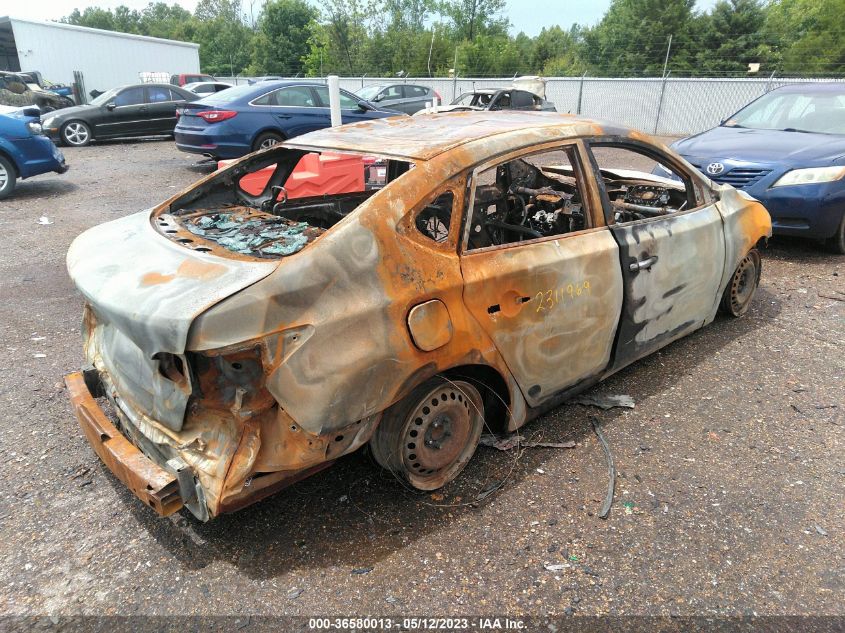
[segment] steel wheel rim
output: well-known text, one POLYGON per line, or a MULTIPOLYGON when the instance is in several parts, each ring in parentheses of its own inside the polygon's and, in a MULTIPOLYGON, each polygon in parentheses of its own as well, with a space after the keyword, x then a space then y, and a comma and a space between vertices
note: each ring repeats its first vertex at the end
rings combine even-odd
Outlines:
POLYGON ((10 175, 4 164, 0 163, 0 191, 4 190, 8 184, 10 179, 10 175))
POLYGON ((84 143, 89 139, 89 134, 85 126, 80 123, 69 123, 65 128, 65 138, 71 145, 79 145, 84 143))
POLYGON ((444 383, 430 390, 408 414, 404 425, 401 460, 405 471, 415 487, 423 489, 436 489, 450 481, 468 462, 475 450, 483 423, 481 404, 477 391, 468 383, 458 381, 444 383))
POLYGON ((756 268, 752 256, 748 255, 743 261, 736 273, 732 281, 731 296, 731 302, 735 312, 742 312, 750 301, 754 291, 756 283, 756 268))

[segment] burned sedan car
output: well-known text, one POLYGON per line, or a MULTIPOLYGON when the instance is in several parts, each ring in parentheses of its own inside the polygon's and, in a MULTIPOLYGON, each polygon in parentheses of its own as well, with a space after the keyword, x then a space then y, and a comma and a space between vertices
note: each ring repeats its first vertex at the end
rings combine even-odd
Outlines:
POLYGON ((184 506, 203 520, 244 506, 309 475, 369 442, 376 461, 420 490, 438 489, 456 476, 472 456, 483 427, 510 431, 619 369, 714 320, 719 306, 737 317, 747 310, 761 274, 757 245, 771 234, 770 216, 758 201, 728 186, 716 186, 671 151, 636 132, 566 115, 480 112, 377 120, 317 131, 242 158, 153 209, 91 228, 75 240, 68 254, 69 273, 85 300, 83 324, 87 368, 66 378, 74 409, 88 440, 109 468, 143 501, 164 516, 184 506), (323 153, 377 156, 386 162, 386 184, 380 189, 288 199, 285 182, 304 156, 323 153), (249 194, 238 185, 246 175, 269 166, 274 170, 259 194, 249 194), (657 161, 679 180, 649 174, 657 161))

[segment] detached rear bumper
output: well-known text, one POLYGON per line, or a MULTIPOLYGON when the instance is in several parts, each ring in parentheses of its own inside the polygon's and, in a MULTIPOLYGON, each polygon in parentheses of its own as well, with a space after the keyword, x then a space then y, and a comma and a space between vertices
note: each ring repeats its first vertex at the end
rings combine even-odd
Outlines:
POLYGON ((149 506, 162 516, 167 516, 179 510, 183 505, 176 476, 156 464, 124 437, 103 412, 88 388, 81 372, 76 372, 65 376, 65 383, 68 389, 73 410, 91 446, 109 470, 133 492, 144 504, 149 506))

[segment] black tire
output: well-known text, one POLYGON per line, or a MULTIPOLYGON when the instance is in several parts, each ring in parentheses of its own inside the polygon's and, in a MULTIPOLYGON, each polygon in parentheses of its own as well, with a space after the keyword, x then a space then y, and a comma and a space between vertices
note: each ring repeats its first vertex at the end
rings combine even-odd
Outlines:
POLYGON ((62 125, 60 132, 60 140, 63 145, 74 147, 83 147, 89 145, 93 137, 90 126, 82 120, 71 120, 62 125))
POLYGON ((371 452, 378 463, 419 490, 435 490, 453 480, 464 468, 474 453, 484 426, 483 402, 477 389, 467 382, 458 380, 451 381, 437 375, 419 385, 406 397, 388 409, 370 441, 371 452))
POLYGON ((10 160, 0 154, 0 199, 6 198, 12 194, 16 186, 17 172, 15 167, 10 160))
POLYGON ((758 250, 752 249, 741 261, 731 278, 724 292, 721 304, 723 311, 734 317, 742 317, 749 309, 758 286, 761 274, 761 258, 758 250))
POLYGON ((252 145, 252 152, 267 148, 284 141, 284 137, 280 134, 275 132, 263 132, 257 136, 252 145))
POLYGON ((845 254, 845 213, 835 234, 826 240, 826 247, 832 252, 838 254, 845 254))

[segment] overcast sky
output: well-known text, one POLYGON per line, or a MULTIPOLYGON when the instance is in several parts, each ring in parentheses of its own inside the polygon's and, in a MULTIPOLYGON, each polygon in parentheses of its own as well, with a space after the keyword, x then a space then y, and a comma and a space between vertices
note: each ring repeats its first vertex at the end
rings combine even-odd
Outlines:
MULTIPOLYGON (((508 0, 507 17, 511 20, 513 34, 523 31, 532 36, 538 34, 543 27, 558 24, 566 28, 573 23, 592 25, 599 20, 610 4, 610 0, 508 0)), ((123 4, 134 9, 141 9, 148 5, 148 0, 3 0, 0 15, 7 14, 14 17, 48 20, 56 20, 68 14, 75 8, 82 10, 88 6, 98 6, 109 9, 123 4)), ((191 11, 195 8, 196 0, 176 0, 176 3, 191 11)), ((698 0, 698 8, 708 8, 714 4, 716 0, 698 0)), ((243 0, 244 7, 249 7, 250 0, 243 0)), ((163 0, 171 5, 175 0, 163 0)), ((261 0, 255 0, 255 5, 260 4, 261 0)), ((316 0, 308 0, 314 5, 316 0)))

